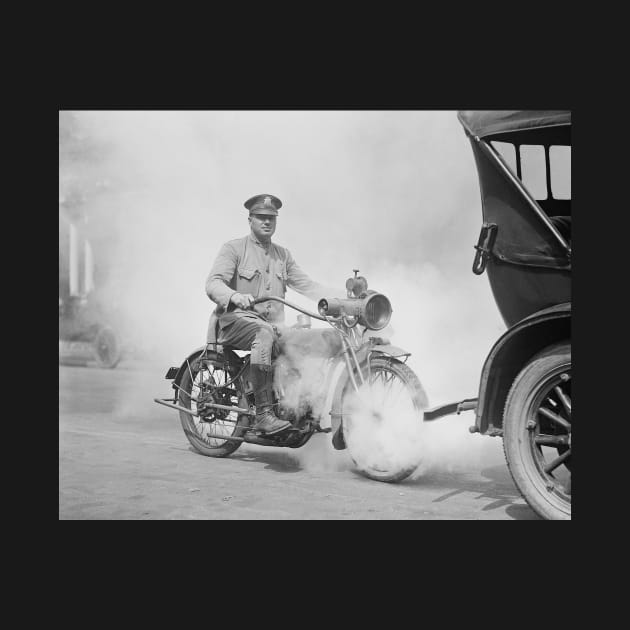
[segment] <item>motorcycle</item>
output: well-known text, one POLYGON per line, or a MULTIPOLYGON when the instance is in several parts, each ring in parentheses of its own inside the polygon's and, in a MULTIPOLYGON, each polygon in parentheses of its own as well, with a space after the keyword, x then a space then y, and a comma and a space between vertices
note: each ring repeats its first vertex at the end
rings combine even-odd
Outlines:
MULTIPOLYGON (((427 397, 417 376, 406 363, 410 353, 371 333, 385 328, 391 319, 392 307, 387 296, 368 288, 367 280, 355 273, 346 283, 347 298, 323 298, 319 300, 316 314, 278 297, 257 298, 254 303, 277 301, 301 313, 295 326, 280 332, 279 349, 272 360, 274 371, 274 414, 292 425, 278 434, 266 435, 254 429, 256 412, 253 391, 249 378, 250 354, 212 341, 190 354, 180 366, 170 367, 164 378, 172 380, 173 398, 153 398, 156 403, 178 410, 183 430, 194 449, 205 456, 227 457, 245 443, 278 447, 299 448, 305 445, 315 433, 332 433, 332 444, 335 450, 347 450, 358 470, 370 479, 387 482, 398 482, 412 474, 419 464, 416 456, 396 457, 396 446, 391 444, 394 434, 399 435, 400 410, 404 408, 407 421, 414 425, 422 423, 427 397), (322 411, 333 385, 329 427, 321 427, 322 411), (333 329, 321 328, 311 329, 310 317, 325 322, 333 329), (367 403, 373 402, 375 387, 380 392, 376 407, 367 403), (308 359, 314 360, 315 374, 311 364, 305 364, 308 359), (373 443, 366 442, 366 433, 370 434, 373 443)), ((403 448, 408 447, 409 441, 404 439, 403 448)))

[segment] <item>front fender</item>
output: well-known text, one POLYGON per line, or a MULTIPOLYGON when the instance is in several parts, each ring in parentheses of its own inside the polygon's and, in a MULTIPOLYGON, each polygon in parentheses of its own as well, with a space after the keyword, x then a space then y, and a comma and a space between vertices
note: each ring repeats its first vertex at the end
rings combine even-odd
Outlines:
POLYGON ((503 410, 508 393, 516 376, 531 357, 549 345, 566 339, 571 340, 571 303, 563 303, 534 313, 520 321, 506 331, 495 343, 486 359, 482 370, 476 415, 475 430, 484 434, 497 436, 503 433, 503 410))
MULTIPOLYGON (((332 399, 330 415, 331 415, 331 426, 333 434, 332 442, 333 446, 336 450, 344 450, 346 446, 343 436, 342 396, 345 389, 350 381, 350 376, 346 368, 341 374, 338 380, 332 399)), ((379 341, 373 341, 360 347, 356 352, 357 357, 362 373, 366 376, 368 371, 369 358, 376 355, 387 356, 397 359, 401 357, 409 356, 411 353, 397 346, 379 341)))

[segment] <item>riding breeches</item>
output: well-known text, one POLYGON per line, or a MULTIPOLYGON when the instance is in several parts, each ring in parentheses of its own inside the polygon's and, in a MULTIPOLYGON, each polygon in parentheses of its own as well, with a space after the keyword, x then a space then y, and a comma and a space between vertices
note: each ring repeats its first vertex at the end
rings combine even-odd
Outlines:
POLYGON ((273 326, 261 318, 254 315, 240 314, 227 314, 221 317, 219 321, 220 330, 217 340, 219 344, 230 346, 239 350, 251 350, 250 360, 252 364, 260 364, 271 365, 272 354, 274 354, 274 344, 277 340, 277 336, 273 326))

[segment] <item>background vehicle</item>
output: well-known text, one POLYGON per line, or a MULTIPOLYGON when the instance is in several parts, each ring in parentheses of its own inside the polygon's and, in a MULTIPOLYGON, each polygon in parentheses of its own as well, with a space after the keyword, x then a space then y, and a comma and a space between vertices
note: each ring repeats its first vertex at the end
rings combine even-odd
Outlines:
POLYGON ((174 398, 168 399, 154 398, 155 402, 178 410, 183 429, 193 447, 202 454, 215 457, 224 457, 232 453, 244 442, 267 446, 297 448, 303 446, 317 432, 333 432, 332 446, 338 450, 347 448, 358 469, 369 478, 381 481, 396 482, 408 477, 419 464, 415 455, 401 459, 392 441, 405 438, 401 425, 406 422, 411 433, 422 421, 421 411, 427 406, 425 393, 417 377, 405 363, 410 353, 390 344, 387 340, 365 334, 386 328, 392 311, 388 297, 367 289, 367 280, 356 275, 346 281, 347 299, 320 299, 317 313, 311 313, 278 297, 258 298, 255 303, 271 300, 278 301, 307 315, 293 329, 280 336, 281 352, 274 360, 275 415, 292 423, 291 428, 273 435, 260 434, 253 428, 256 413, 253 393, 249 378, 249 353, 237 354, 234 349, 212 342, 190 354, 180 366, 169 368, 165 378, 173 380, 174 398), (332 398, 331 427, 321 428, 319 419, 335 374, 338 374, 332 398), (320 372, 307 377, 303 357, 320 359, 320 372), (308 317, 327 322, 333 329, 310 330, 308 317), (360 401, 371 398, 370 404, 362 406, 360 401), (293 343, 294 353, 284 343, 293 343), (304 380, 308 381, 306 388, 300 387, 304 380))
POLYGON ((94 300, 87 297, 77 296, 68 296, 64 302, 60 296, 59 309, 59 364, 86 366, 92 364, 98 367, 107 368, 115 368, 122 358, 122 346, 119 336, 108 322, 108 317, 102 313, 94 300))
POLYGON ((487 273, 496 303, 508 329, 492 347, 483 365, 478 397, 428 410, 424 418, 433 419, 465 409, 476 409, 476 422, 470 431, 492 436, 502 436, 507 463, 516 485, 530 506, 546 519, 569 519, 571 514, 571 213, 570 183, 571 117, 570 111, 462 111, 457 114, 471 143, 480 183, 483 220, 473 264, 474 274, 487 273))
POLYGON ((80 195, 74 195, 68 199, 60 198, 59 207, 59 363, 80 366, 94 365, 99 367, 114 368, 122 358, 122 344, 119 333, 118 314, 115 308, 108 306, 95 279, 95 268, 92 244, 85 231, 86 216, 80 195))

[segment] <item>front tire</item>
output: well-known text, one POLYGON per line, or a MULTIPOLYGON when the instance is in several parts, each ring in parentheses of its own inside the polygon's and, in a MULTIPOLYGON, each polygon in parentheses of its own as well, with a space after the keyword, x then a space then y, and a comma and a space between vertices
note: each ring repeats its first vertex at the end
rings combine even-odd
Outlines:
POLYGON ((224 361, 220 360, 215 353, 210 353, 186 363, 186 368, 179 384, 178 396, 180 405, 202 415, 202 418, 179 410, 180 419, 185 435, 195 450, 204 455, 214 457, 226 457, 239 448, 241 442, 211 437, 209 433, 240 438, 247 429, 247 417, 231 411, 204 409, 203 401, 230 406, 248 407, 245 398, 240 388, 238 379, 234 384, 227 385, 233 375, 224 361))
POLYGON ((550 346, 533 357, 516 377, 506 400, 503 423, 504 434, 503 438, 506 460, 515 484, 527 502, 538 515, 549 520, 569 520, 571 516, 571 346, 568 341, 550 346))
POLYGON ((342 403, 343 417, 343 435, 350 456, 360 472, 367 477, 377 481, 393 483, 399 482, 411 475, 418 467, 419 434, 423 421, 423 410, 428 406, 426 394, 416 374, 405 364, 393 358, 381 356, 372 358, 370 362, 370 381, 373 386, 382 384, 383 400, 377 392, 379 410, 367 400, 369 391, 359 398, 353 396, 354 390, 350 382, 344 391, 342 403))

